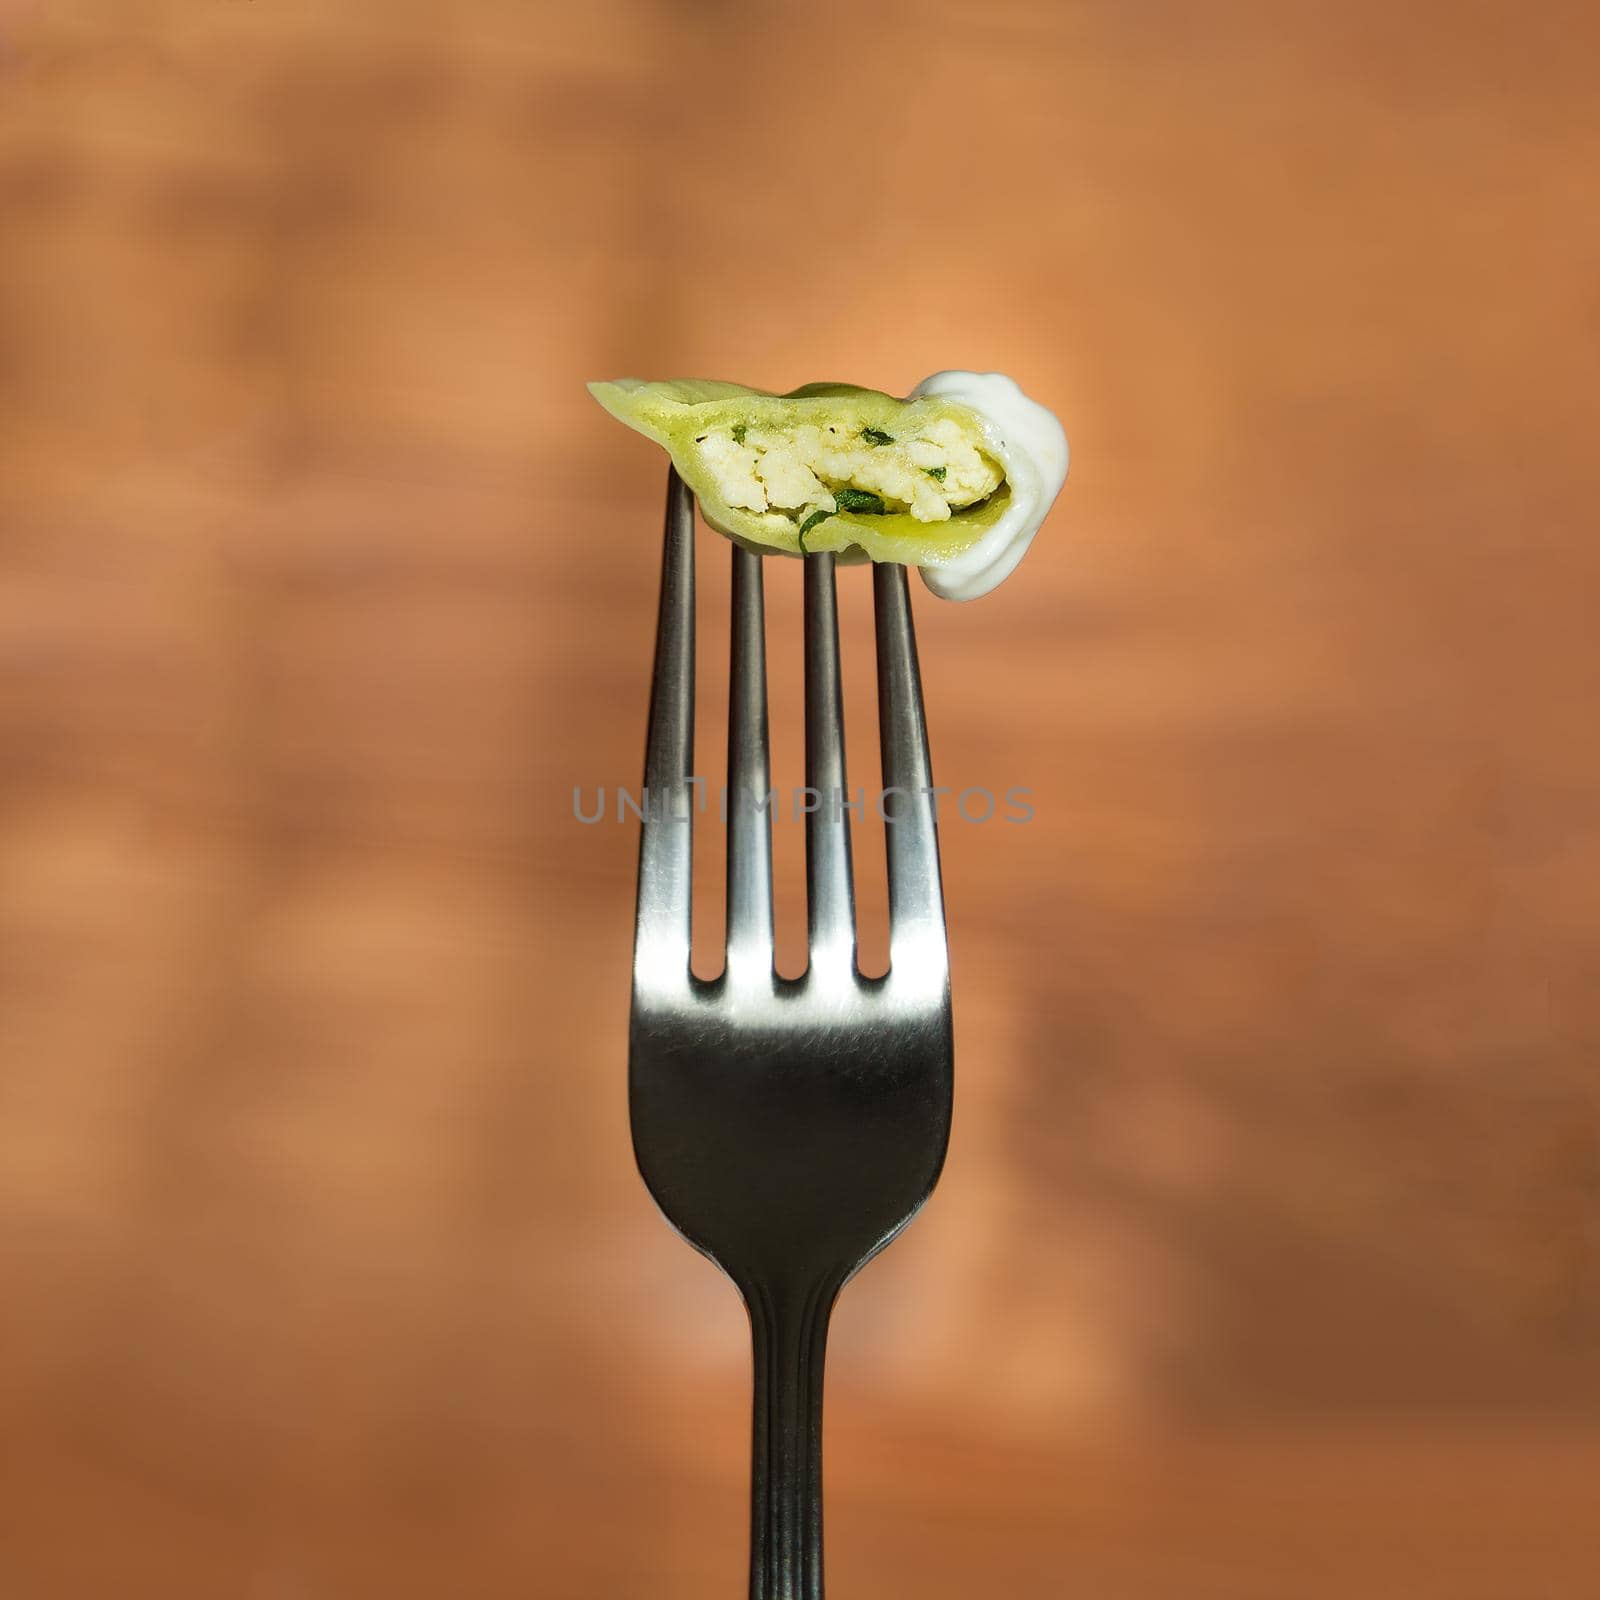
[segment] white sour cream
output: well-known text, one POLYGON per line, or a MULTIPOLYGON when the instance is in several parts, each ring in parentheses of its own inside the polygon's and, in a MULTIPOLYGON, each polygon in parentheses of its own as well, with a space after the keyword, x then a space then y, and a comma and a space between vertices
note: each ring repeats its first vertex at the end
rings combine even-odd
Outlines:
POLYGON ((1053 413, 1024 394, 1014 380, 1004 374, 949 370, 935 373, 918 384, 907 399, 931 395, 954 401, 975 411, 983 424, 986 450, 1005 467, 1011 498, 1002 517, 973 547, 941 565, 920 568, 925 585, 941 598, 960 601, 976 598, 995 588, 1019 563, 1063 485, 1068 471, 1068 444, 1062 425, 1053 413))

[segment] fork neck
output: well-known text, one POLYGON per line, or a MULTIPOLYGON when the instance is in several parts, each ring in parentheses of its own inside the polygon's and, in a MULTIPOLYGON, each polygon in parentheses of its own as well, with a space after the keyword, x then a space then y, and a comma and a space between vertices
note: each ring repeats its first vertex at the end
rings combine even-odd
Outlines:
POLYGON ((814 1283, 757 1284, 744 1288, 752 1325, 754 1386, 750 1600, 823 1600, 821 1447, 825 1344, 830 1314, 843 1279, 831 1277, 814 1283))

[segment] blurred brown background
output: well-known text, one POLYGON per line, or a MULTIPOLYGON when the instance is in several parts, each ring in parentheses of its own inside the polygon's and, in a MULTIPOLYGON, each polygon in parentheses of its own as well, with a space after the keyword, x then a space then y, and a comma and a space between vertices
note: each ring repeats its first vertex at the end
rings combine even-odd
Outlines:
MULTIPOLYGON (((1600 1114, 1594 633, 1600 16, 1587 4, 879 0, 871 6, 519 0, 6 0, 0 7, 0 824, 0 1593, 8 1600, 708 1599, 743 1592, 747 1347, 733 1292, 657 1218, 631 1168, 622 1079, 635 830, 573 821, 572 791, 637 781, 656 583, 662 459, 586 399, 584 378, 713 374, 776 387, 835 376, 901 390, 939 365, 1006 369, 1064 416, 1075 450, 1069 488, 1019 576, 978 605, 917 601, 940 780, 1033 789, 1032 824, 946 825, 961 1084, 951 1163, 929 1212, 844 1297, 830 1355, 830 1592, 840 1599, 1090 1596, 1098 1600, 1568 1600, 1600 1591, 1600 1114)), ((798 566, 770 571, 781 779, 796 780, 798 566)), ((726 576, 705 541, 703 770, 716 775, 726 576)), ((871 783, 865 582, 844 583, 856 779, 871 783)), ((870 828, 861 841, 868 935, 883 910, 870 828)), ((792 889, 800 830, 779 842, 792 889)))

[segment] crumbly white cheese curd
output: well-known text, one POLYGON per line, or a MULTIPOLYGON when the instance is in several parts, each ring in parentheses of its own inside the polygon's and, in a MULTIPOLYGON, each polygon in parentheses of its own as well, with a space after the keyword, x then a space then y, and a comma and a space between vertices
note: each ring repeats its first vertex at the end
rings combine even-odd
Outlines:
POLYGON ((980 502, 999 489, 1005 474, 959 422, 942 417, 903 437, 872 428, 853 429, 843 424, 802 424, 782 431, 750 427, 713 428, 696 440, 703 461, 728 505, 758 513, 785 512, 801 524, 814 513, 853 509, 849 490, 881 501, 872 509, 908 512, 917 522, 947 522, 954 510, 980 502))

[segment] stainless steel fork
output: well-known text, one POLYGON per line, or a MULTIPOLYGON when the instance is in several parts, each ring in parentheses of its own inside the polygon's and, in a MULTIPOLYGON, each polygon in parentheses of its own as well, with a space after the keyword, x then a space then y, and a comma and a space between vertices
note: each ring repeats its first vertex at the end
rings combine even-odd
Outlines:
POLYGON ((822 1600, 821 1453, 824 1349, 830 1313, 842 1285, 903 1228, 936 1183, 947 1147, 953 1090, 948 961, 928 751, 905 568, 874 567, 880 723, 890 898, 890 972, 868 980, 857 969, 833 557, 818 553, 804 559, 806 783, 821 799, 807 820, 809 967, 802 978, 787 981, 774 973, 762 557, 733 549, 726 965, 720 978, 702 981, 690 973, 691 802, 694 628, 693 498, 676 473, 669 475, 660 610, 648 732, 630 1035, 630 1109, 636 1160, 667 1220, 734 1280, 753 1326, 754 1404, 750 1597, 754 1600, 822 1600))

